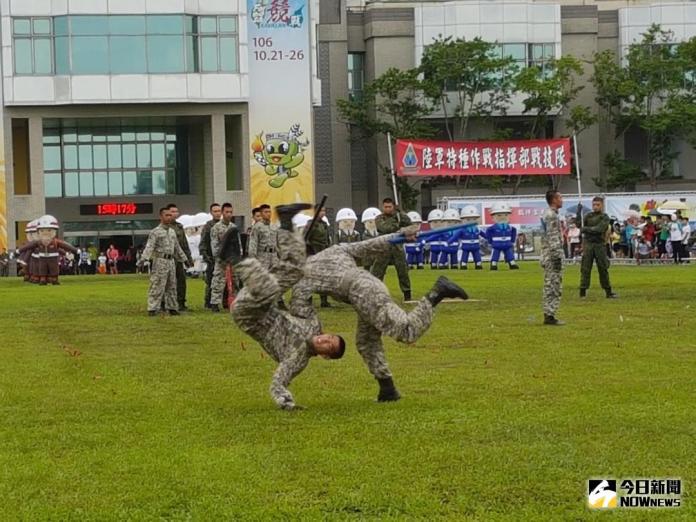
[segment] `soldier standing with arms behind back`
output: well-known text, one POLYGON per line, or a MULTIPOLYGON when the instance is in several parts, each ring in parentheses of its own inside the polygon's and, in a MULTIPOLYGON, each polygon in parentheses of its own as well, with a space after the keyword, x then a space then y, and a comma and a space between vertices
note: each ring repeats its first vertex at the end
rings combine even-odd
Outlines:
POLYGON ((150 232, 148 240, 139 262, 141 266, 146 260, 151 261, 150 284, 148 291, 148 315, 153 316, 157 315, 163 300, 170 315, 179 315, 176 291, 176 262, 186 262, 186 255, 180 246, 175 233, 171 225, 173 218, 170 210, 165 207, 159 210, 160 224, 150 232))
POLYGON ((217 203, 212 203, 209 208, 212 219, 205 224, 202 230, 199 251, 203 259, 206 264, 205 281, 206 286, 205 291, 204 304, 205 308, 210 308, 211 290, 212 279, 215 265, 215 261, 212 253, 211 242, 211 231, 214 225, 220 220, 222 211, 221 206, 217 203))
POLYGON ((564 253, 560 219, 558 213, 563 204, 562 195, 556 190, 549 190, 546 194, 546 201, 549 206, 544 213, 541 220, 542 227, 541 248, 541 265, 544 270, 543 307, 545 325, 564 325, 564 321, 559 321, 556 317, 559 308, 562 291, 562 277, 564 253))
POLYGON ((258 207, 262 218, 254 224, 251 231, 249 241, 248 256, 259 260, 264 267, 268 269, 272 266, 277 257, 275 232, 271 227, 271 209, 269 205, 265 204, 258 207))
MULTIPOLYGON (((326 214, 325 208, 321 208, 313 227, 311 229, 306 239, 308 254, 311 255, 315 255, 329 247, 331 245, 331 241, 329 225, 324 221, 326 214)), ((320 296, 320 308, 327 308, 331 306, 328 300, 328 296, 322 293, 320 296)), ((315 211, 319 207, 315 204, 315 211)))
POLYGON ((177 205, 172 203, 167 206, 172 215, 171 225, 176 235, 179 244, 185 255, 186 259, 182 262, 176 262, 176 279, 178 307, 179 311, 187 311, 186 302, 187 283, 186 278, 186 266, 193 266, 193 261, 191 255, 190 249, 183 226, 176 221, 180 214, 177 205))
MULTIPOLYGON (((410 282, 403 244, 391 245, 389 255, 375 260, 371 271, 373 275, 382 281, 386 272, 388 265, 393 264, 397 272, 400 288, 403 294, 405 302, 412 299, 410 282)), ((399 230, 412 224, 410 218, 394 205, 394 200, 386 197, 383 201, 383 212, 376 219, 376 227, 380 235, 391 234, 399 231, 399 230)))
POLYGON ((214 270, 211 285, 211 310, 214 312, 220 312, 220 305, 222 305, 226 287, 226 276, 227 266, 231 263, 226 259, 219 259, 222 239, 228 230, 232 228, 236 231, 236 239, 233 243, 236 248, 237 255, 231 262, 236 264, 241 258, 242 246, 240 236, 236 226, 232 223, 233 215, 233 209, 231 203, 224 203, 222 206, 222 215, 220 221, 214 225, 211 231, 211 250, 214 260, 214 270))
POLYGON ((593 262, 596 261, 601 286, 605 291, 607 298, 615 298, 619 297, 612 291, 608 273, 609 263, 606 250, 607 236, 610 225, 610 218, 604 211, 604 199, 598 196, 592 199, 592 212, 584 216, 584 222, 581 220, 582 204, 578 203, 577 223, 584 223, 581 230, 583 235, 583 249, 581 267, 580 298, 584 298, 589 287, 593 262))

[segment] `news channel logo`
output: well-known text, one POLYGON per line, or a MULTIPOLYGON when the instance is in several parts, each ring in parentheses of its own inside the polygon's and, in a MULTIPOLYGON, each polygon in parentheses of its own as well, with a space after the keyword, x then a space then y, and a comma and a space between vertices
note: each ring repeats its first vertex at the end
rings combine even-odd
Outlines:
POLYGON ((677 478, 628 478, 619 480, 608 478, 600 478, 596 479, 589 479, 587 485, 587 498, 588 506, 593 509, 640 508, 675 508, 681 506, 682 481, 677 478))

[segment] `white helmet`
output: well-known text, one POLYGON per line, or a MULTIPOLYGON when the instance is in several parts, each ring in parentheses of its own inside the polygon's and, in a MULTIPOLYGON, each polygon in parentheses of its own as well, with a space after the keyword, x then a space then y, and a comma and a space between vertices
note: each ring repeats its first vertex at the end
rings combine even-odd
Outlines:
POLYGON ((501 202, 497 202, 492 206, 491 211, 490 210, 491 215, 500 214, 509 214, 512 212, 510 207, 507 203, 501 202))
POLYGON ((428 215, 428 222, 439 221, 443 220, 444 218, 444 214, 442 210, 438 209, 433 209, 428 215))
POLYGON ((415 224, 422 223, 422 219, 419 213, 415 211, 412 211, 407 213, 407 215, 411 221, 411 222, 415 224))
POLYGON ((477 217, 475 218, 481 217, 479 212, 475 206, 471 205, 466 205, 468 206, 463 207, 461 211, 461 217, 464 218, 472 218, 477 217))
POLYGON ((444 220, 453 221, 459 221, 460 217, 458 210, 454 208, 450 208, 444 211, 443 218, 444 220))
POLYGON ((374 207, 369 207, 363 211, 361 218, 361 222, 370 221, 368 220, 373 220, 382 213, 381 212, 380 210, 374 207))
POLYGON ((300 228, 305 226, 310 222, 312 218, 306 214, 298 213, 293 216, 292 221, 295 228, 300 228))
POLYGON ((39 220, 32 220, 27 223, 25 227, 25 233, 31 233, 36 231, 37 225, 37 221, 39 220))
POLYGON ((337 212, 336 217, 336 221, 347 220, 353 220, 357 221, 357 217, 355 213, 352 209, 348 208, 342 208, 337 212))
POLYGON ((45 215, 38 219, 36 226, 37 229, 55 229, 55 230, 59 229, 59 225, 58 220, 54 217, 50 215, 45 215))

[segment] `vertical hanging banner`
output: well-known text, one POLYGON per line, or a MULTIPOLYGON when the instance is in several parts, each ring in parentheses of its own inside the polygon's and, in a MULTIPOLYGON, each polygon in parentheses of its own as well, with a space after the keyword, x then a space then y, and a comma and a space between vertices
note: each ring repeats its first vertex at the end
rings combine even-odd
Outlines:
POLYGON ((314 165, 312 135, 312 114, 310 40, 310 17, 308 0, 247 0, 248 11, 249 79, 249 126, 251 149, 250 180, 252 208, 263 203, 273 206, 290 202, 314 202, 314 165))

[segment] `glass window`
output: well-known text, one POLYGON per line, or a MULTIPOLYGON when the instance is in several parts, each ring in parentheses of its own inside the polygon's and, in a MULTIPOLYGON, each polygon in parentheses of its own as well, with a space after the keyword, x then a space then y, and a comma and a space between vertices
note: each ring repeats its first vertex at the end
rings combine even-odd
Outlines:
POLYGON ((61 16, 59 17, 54 17, 53 22, 54 34, 61 36, 67 36, 69 31, 68 18, 67 16, 61 16))
POLYGON ((111 35, 146 35, 146 22, 144 16, 138 16, 128 15, 126 16, 109 16, 109 31, 111 35))
POLYGON ((63 150, 64 162, 64 168, 69 169, 78 169, 77 150, 77 146, 73 145, 66 145, 63 150))
POLYGON ((110 39, 110 72, 113 74, 122 74, 143 73, 147 73, 146 46, 145 36, 112 36, 110 39))
POLYGON ((60 134, 58 129, 50 129, 44 128, 43 144, 60 144, 60 134))
POLYGON ((150 133, 148 132, 141 131, 136 134, 136 140, 139 141, 150 141, 150 133))
POLYGON ((555 58, 555 44, 545 44, 544 47, 544 55, 546 59, 551 59, 555 58))
POLYGON ((224 72, 237 72, 237 41, 236 37, 220 37, 220 70, 224 72))
POLYGON ((217 21, 216 17, 199 17, 198 27, 199 29, 199 33, 217 33, 217 21))
POLYGON ((123 167, 128 168, 136 168, 136 146, 133 144, 123 144, 123 167))
POLYGON ((219 17, 219 33, 228 32, 237 32, 237 21, 236 17, 219 17))
POLYGON ((93 172, 80 172, 79 174, 80 196, 94 196, 93 177, 93 172))
POLYGON ((79 169, 91 169, 93 165, 92 164, 92 145, 79 145, 79 169))
POLYGON ((33 20, 33 30, 34 34, 51 34, 51 23, 50 19, 46 18, 37 18, 33 20))
POLYGON ((142 171, 138 173, 137 180, 137 194, 153 194, 152 172, 148 171, 142 171))
POLYGON ((107 150, 106 145, 95 144, 93 147, 94 169, 107 169, 107 150))
POLYGON ((175 172, 169 169, 166 173, 166 193, 172 194, 176 194, 176 179, 175 172))
POLYGON ((106 172, 94 172, 94 196, 104 196, 109 195, 109 183, 108 176, 106 172))
POLYGON ((184 37, 183 36, 148 36, 147 46, 149 69, 149 73, 168 73, 185 72, 184 61, 184 37))
POLYGON ((152 144, 152 166, 156 168, 165 168, 165 148, 164 144, 152 144))
POLYGON ((176 168, 176 152, 174 144, 167 144, 166 153, 166 166, 169 168, 176 168))
POLYGON ((63 134, 63 141, 66 142, 73 143, 77 141, 77 133, 76 129, 64 129, 63 134))
POLYGON ((122 164, 121 159, 121 144, 108 144, 108 168, 121 168, 122 164))
POLYGON ((165 194, 167 191, 167 187, 165 171, 154 171, 152 174, 152 180, 153 194, 165 194))
POLYGON ((56 74, 61 75, 66 75, 70 74, 70 60, 69 41, 68 37, 58 37, 54 39, 55 52, 56 74))
POLYGON ((46 173, 44 179, 44 187, 45 197, 62 197, 62 177, 60 172, 56 173, 46 173))
POLYGON ((108 172, 109 184, 109 191, 110 195, 122 195, 124 191, 123 190, 123 183, 122 179, 123 177, 121 172, 108 172))
POLYGON ((79 196, 79 178, 77 172, 66 172, 64 177, 65 187, 65 197, 74 197, 79 196))
POLYGON ((93 131, 93 133, 92 138, 93 142, 98 142, 102 143, 106 141, 106 137, 104 131, 100 129, 97 129, 93 131))
POLYGON ((82 143, 88 143, 92 142, 92 133, 91 129, 86 129, 83 128, 79 129, 78 137, 78 141, 82 143))
POLYGON ((22 39, 14 39, 14 56, 15 74, 30 74, 33 72, 32 53, 32 43, 31 39, 22 38, 22 39))
POLYGON ((217 41, 217 37, 205 37, 201 39, 201 72, 214 72, 218 71, 217 41))
POLYGON ((52 74, 51 48, 51 40, 48 38, 41 38, 39 39, 34 39, 34 73, 39 74, 52 74))
POLYGON ((22 18, 15 18, 13 21, 13 30, 15 35, 27 35, 31 34, 31 23, 30 19, 22 18))
POLYGON ((186 44, 186 72, 195 72, 200 71, 199 59, 198 58, 199 49, 198 42, 198 38, 194 36, 185 36, 186 44))
POLYGON ((133 195, 138 193, 137 178, 136 172, 132 171, 124 171, 123 174, 123 179, 124 195, 133 195))
POLYGON ((108 16, 81 16, 71 16, 71 35, 107 35, 109 31, 108 16))
POLYGON ((135 132, 134 132, 130 130, 123 130, 121 135, 122 137, 122 141, 135 141, 135 132))
POLYGON ((178 35, 184 33, 184 17, 179 15, 151 15, 147 17, 147 30, 148 34, 174 34, 178 35))
POLYGON ((55 170, 62 170, 61 159, 61 151, 60 146, 44 146, 43 151, 43 167, 44 171, 55 170))
POLYGON ((165 140, 165 136, 164 132, 151 132, 150 134, 152 142, 153 141, 163 141, 165 140))
POLYGON ((503 56, 513 58, 511 59, 522 61, 526 60, 526 46, 523 44, 503 44, 503 56))
POLYGON ((108 37, 104 36, 82 36, 71 38, 72 50, 72 74, 107 74, 109 69, 108 57, 108 37))
POLYGON ((137 144, 137 166, 140 168, 146 168, 151 166, 150 148, 150 144, 137 144))

